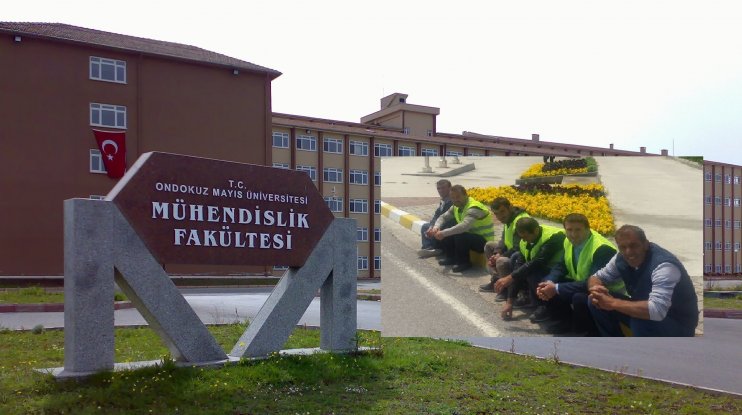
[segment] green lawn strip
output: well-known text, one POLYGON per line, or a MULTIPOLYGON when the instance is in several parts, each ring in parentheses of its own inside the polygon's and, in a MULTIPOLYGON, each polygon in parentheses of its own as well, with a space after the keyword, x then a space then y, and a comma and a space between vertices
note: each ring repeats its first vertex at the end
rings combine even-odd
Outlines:
MULTIPOLYGON (((582 413, 605 414, 655 414, 676 413, 701 414, 742 413, 742 399, 591 369, 573 367, 558 363, 558 359, 544 360, 471 347, 462 342, 409 338, 380 338, 376 332, 360 332, 360 345, 382 345, 382 352, 356 355, 322 355, 295 357, 274 356, 267 360, 242 363, 217 369, 176 368, 171 364, 135 371, 99 374, 85 381, 56 382, 49 376, 36 373, 33 368, 61 366, 63 361, 63 331, 49 330, 37 335, 26 332, 0 331, 0 414, 86 414, 93 413, 120 414, 177 413, 181 414, 346 413, 405 413, 449 414, 456 413, 547 414, 582 413)), ((116 361, 154 360, 164 355, 167 349, 149 328, 116 329, 116 361)), ((229 351, 244 329, 243 324, 208 327, 225 349, 229 351)), ((319 345, 319 330, 296 329, 285 348, 310 347, 319 345)))
POLYGON ((24 287, 26 288, 12 289, 0 289, 0 304, 22 304, 45 303, 60 303, 64 302, 64 297, 61 291, 54 292, 52 291, 48 291, 41 287, 24 287))
POLYGON ((734 297, 726 298, 704 297, 703 302, 703 307, 710 309, 733 309, 737 310, 742 309, 742 294, 739 294, 734 297))

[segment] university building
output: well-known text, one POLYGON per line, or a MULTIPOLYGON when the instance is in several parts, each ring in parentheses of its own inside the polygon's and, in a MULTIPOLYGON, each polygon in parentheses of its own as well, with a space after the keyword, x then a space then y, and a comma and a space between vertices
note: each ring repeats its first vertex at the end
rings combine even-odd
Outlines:
MULTIPOLYGON (((526 139, 471 133, 453 134, 436 131, 438 108, 408 103, 406 94, 394 93, 381 99, 379 110, 353 122, 277 113, 271 111, 271 81, 281 74, 274 70, 191 46, 104 32, 61 24, 0 22, 0 55, 6 60, 0 68, 0 117, 0 157, 1 215, 0 227, 0 275, 61 275, 63 270, 62 200, 77 197, 102 197, 117 182, 107 176, 92 130, 125 131, 127 165, 131 165, 143 152, 163 151, 306 171, 336 216, 357 219, 359 278, 379 277, 382 266, 380 220, 380 156, 491 156, 552 155, 560 157, 609 156, 651 156, 644 147, 634 151, 541 141, 537 133, 526 139)), ((740 167, 706 161, 704 262, 707 273, 740 274, 740 167)), ((202 267, 162 264, 172 274, 221 274, 239 273, 274 274, 281 270, 270 267, 258 268, 202 267)))

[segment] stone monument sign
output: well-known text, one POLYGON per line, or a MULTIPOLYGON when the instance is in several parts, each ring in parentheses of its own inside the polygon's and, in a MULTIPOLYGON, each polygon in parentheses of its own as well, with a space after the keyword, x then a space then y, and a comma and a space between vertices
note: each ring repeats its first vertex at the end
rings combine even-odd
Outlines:
POLYGON ((154 152, 143 154, 103 201, 84 199, 65 200, 65 364, 58 376, 80 376, 114 368, 113 309, 114 281, 125 293, 150 325, 164 341, 174 359, 186 364, 212 364, 247 357, 267 355, 280 349, 319 289, 320 303, 321 349, 342 351, 353 348, 356 328, 356 283, 355 220, 334 218, 308 176, 301 172, 172 154, 154 152), (162 268, 162 263, 225 265, 286 265, 290 267, 229 355, 223 351, 162 268))

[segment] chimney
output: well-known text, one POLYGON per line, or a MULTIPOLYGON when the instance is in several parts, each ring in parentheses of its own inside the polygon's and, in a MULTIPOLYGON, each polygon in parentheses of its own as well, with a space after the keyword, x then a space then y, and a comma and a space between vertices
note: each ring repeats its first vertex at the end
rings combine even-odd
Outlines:
POLYGON ((609 146, 610 149, 614 149, 614 144, 612 143, 610 143, 609 146))
POLYGON ((642 146, 641 148, 640 146, 640 153, 646 153, 646 147, 642 146))
POLYGON ((661 155, 664 156, 668 156, 668 150, 666 149, 662 149, 661 151, 661 155))
POLYGON ((538 142, 539 140, 539 134, 532 134, 532 141, 538 142))

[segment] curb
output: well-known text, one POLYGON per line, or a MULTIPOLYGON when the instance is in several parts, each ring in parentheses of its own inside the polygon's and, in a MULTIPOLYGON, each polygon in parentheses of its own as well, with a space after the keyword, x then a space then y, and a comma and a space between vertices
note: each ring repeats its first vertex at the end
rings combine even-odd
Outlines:
MULTIPOLYGON (((0 313, 32 312, 64 312, 64 303, 33 303, 31 304, 10 304, 0 305, 0 313)), ((114 304, 114 310, 127 309, 134 308, 133 304, 129 301, 116 301, 114 304)))
POLYGON ((724 309, 710 309, 704 308, 703 312, 703 316, 707 318, 715 318, 738 319, 742 319, 742 310, 724 309))
POLYGON ((393 206, 385 202, 381 201, 381 214, 386 217, 417 234, 420 234, 422 225, 423 225, 427 222, 414 215, 393 206))

